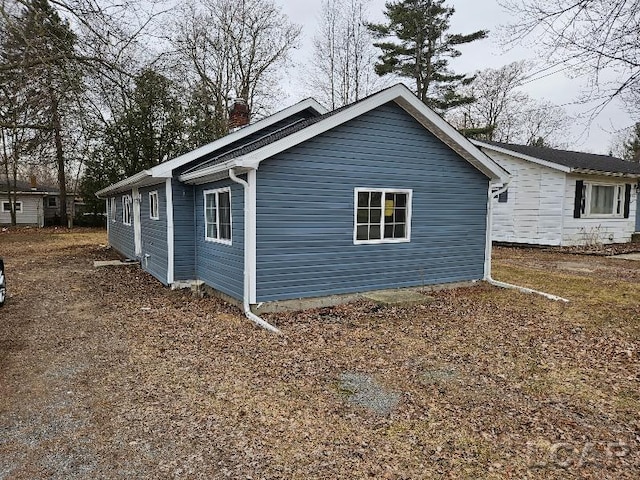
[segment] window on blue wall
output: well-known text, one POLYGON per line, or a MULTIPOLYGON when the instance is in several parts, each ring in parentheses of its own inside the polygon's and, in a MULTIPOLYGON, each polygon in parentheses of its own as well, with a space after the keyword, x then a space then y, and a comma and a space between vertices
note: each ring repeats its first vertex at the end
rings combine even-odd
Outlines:
POLYGON ((227 187, 222 189, 212 190, 208 190, 204 192, 205 226, 205 239, 209 241, 213 241, 227 244, 231 244, 231 212, 230 189, 227 187))
POLYGON ((149 203, 150 215, 150 219, 157 220, 160 218, 159 214, 159 210, 158 191, 153 191, 149 193, 149 203))
POLYGON ((410 241, 411 196, 413 191, 398 189, 375 189, 355 188, 355 211, 354 244, 394 243, 410 241))
POLYGON ((116 222, 116 198, 111 198, 110 201, 110 217, 112 222, 116 222))
POLYGON ((122 197, 123 213, 123 223, 126 225, 131 225, 131 211, 132 199, 131 195, 125 195, 122 197))

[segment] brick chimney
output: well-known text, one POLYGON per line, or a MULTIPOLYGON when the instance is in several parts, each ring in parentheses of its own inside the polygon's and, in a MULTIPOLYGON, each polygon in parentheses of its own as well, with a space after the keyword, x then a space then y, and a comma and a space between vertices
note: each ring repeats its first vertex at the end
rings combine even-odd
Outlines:
POLYGON ((37 188, 37 178, 35 174, 31 174, 30 177, 30 186, 32 190, 36 190, 37 188))
POLYGON ((245 100, 241 98, 235 98, 229 113, 229 130, 232 131, 236 129, 244 126, 248 124, 250 119, 249 110, 248 106, 245 100))

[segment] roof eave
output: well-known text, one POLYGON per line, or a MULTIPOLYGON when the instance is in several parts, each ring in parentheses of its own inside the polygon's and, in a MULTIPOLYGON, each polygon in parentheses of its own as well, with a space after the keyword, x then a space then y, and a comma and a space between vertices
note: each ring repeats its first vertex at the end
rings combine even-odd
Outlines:
POLYGON ((573 168, 545 160, 524 154, 505 148, 493 145, 477 140, 471 140, 471 143, 481 148, 484 148, 508 155, 543 166, 567 173, 571 172, 573 168))
POLYGON ((594 175, 608 176, 617 177, 627 178, 640 179, 640 173, 629 173, 617 172, 594 170, 592 169, 576 168, 571 169, 571 173, 594 175))
POLYGON ((146 178, 152 177, 151 170, 144 170, 121 181, 111 185, 95 193, 97 198, 104 198, 110 194, 113 194, 128 190, 141 183, 146 178))

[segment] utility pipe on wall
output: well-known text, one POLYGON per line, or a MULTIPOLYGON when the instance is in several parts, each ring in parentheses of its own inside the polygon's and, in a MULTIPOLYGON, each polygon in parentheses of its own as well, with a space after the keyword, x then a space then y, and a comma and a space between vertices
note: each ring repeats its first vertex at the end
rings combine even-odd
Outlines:
POLYGON ((243 300, 243 309, 246 317, 259 326, 274 333, 281 334, 280 330, 252 312, 250 308, 249 298, 249 294, 251 282, 249 262, 249 256, 247 252, 247 248, 250 242, 249 240, 255 233, 250 226, 249 215, 249 184, 244 180, 236 176, 234 169, 229 169, 229 178, 233 181, 243 186, 244 196, 244 277, 243 300))
POLYGON ((494 280, 491 275, 492 236, 493 214, 493 199, 508 189, 509 181, 503 187, 496 191, 492 191, 490 185, 488 192, 487 215, 487 235, 485 257, 485 281, 490 284, 498 287, 517 290, 524 293, 536 294, 555 301, 569 302, 569 300, 558 296, 528 288, 494 280))

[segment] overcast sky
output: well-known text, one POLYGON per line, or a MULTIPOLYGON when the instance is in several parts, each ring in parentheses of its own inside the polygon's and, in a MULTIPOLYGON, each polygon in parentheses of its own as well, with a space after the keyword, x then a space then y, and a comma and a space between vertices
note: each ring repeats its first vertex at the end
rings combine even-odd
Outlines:
MULTIPOLYGON (((451 32, 464 34, 481 29, 490 29, 489 38, 461 47, 462 55, 451 64, 456 73, 470 73, 479 69, 500 67, 514 61, 528 59, 540 61, 530 49, 519 48, 506 51, 501 47, 498 35, 498 26, 510 22, 509 15, 499 6, 496 0, 448 0, 447 5, 453 6, 456 11, 451 20, 451 32)), ((573 149, 605 154, 609 152, 612 132, 632 125, 632 120, 622 107, 618 103, 608 106, 589 128, 583 123, 577 121, 568 141, 573 149)), ((523 89, 534 98, 548 100, 559 105, 564 105, 568 113, 573 116, 586 111, 584 106, 570 105, 584 86, 584 80, 567 78, 564 71, 524 85, 523 89)), ((304 74, 303 64, 312 54, 312 38, 317 28, 322 0, 276 0, 293 22, 303 26, 303 45, 294 55, 294 60, 297 64, 295 77, 304 74)), ((295 80, 285 81, 284 86, 292 102, 309 95, 295 80)), ((371 21, 383 21, 384 0, 371 0, 371 21)))

